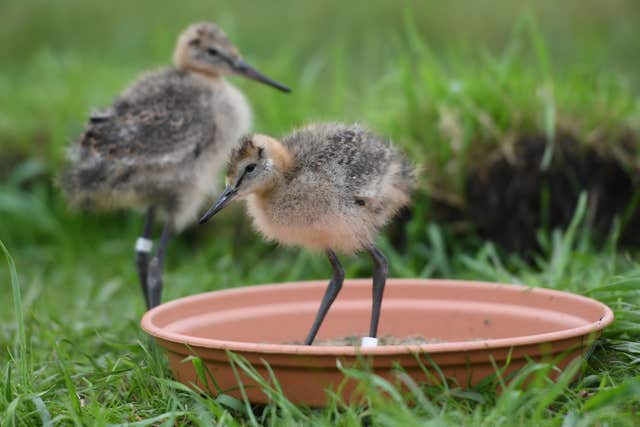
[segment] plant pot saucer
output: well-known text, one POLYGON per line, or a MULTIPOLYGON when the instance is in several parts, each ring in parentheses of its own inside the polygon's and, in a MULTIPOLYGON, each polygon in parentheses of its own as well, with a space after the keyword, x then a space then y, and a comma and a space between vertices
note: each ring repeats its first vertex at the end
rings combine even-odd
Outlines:
MULTIPOLYGON (((238 379, 229 361, 227 350, 245 358, 263 378, 270 378, 265 361, 273 371, 286 397, 294 403, 321 406, 326 402, 326 389, 337 390, 345 378, 337 365, 352 366, 365 357, 375 373, 393 381, 393 366, 400 365, 415 381, 427 381, 424 367, 435 362, 446 376, 464 387, 475 384, 496 372, 491 360, 499 367, 505 366, 503 376, 513 372, 531 360, 554 360, 561 369, 585 353, 603 329, 613 321, 613 313, 607 305, 579 295, 541 288, 471 281, 413 279, 389 279, 385 291, 378 336, 420 336, 438 341, 424 344, 411 344, 370 347, 338 346, 310 346, 286 344, 302 340, 306 336, 327 285, 326 281, 301 282, 243 287, 200 294, 168 302, 149 311, 143 317, 141 325, 167 351, 171 369, 179 381, 215 391, 212 381, 205 385, 198 378, 193 363, 184 359, 194 355, 201 358, 221 390, 239 398, 238 379)), ((347 280, 328 314, 315 340, 320 341, 353 335, 364 336, 368 330, 371 306, 371 281, 367 279, 347 280)), ((268 398, 246 374, 239 372, 249 399, 254 403, 268 403, 268 398)), ((340 393, 347 399, 353 398, 353 383, 340 386, 340 393)))

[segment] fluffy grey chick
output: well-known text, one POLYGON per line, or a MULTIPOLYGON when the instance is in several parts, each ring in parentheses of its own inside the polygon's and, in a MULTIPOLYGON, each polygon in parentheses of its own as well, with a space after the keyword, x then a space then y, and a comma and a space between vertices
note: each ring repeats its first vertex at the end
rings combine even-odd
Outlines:
POLYGON ((232 152, 226 177, 227 188, 199 222, 205 222, 235 199, 246 198, 248 211, 257 229, 267 238, 285 244, 325 250, 333 269, 333 275, 305 343, 311 345, 325 316, 340 290, 344 279, 344 273, 334 250, 349 253, 364 249, 370 253, 374 262, 372 314, 369 337, 376 338, 381 303, 387 274, 387 261, 373 243, 379 229, 401 208, 409 203, 411 192, 415 184, 415 169, 387 140, 359 126, 329 123, 311 125, 298 130, 280 140, 263 135, 254 135, 244 138, 232 152))
POLYGON ((137 208, 147 211, 143 234, 136 244, 136 261, 139 278, 148 309, 161 302, 163 262, 167 244, 172 232, 179 231, 194 220, 205 199, 215 190, 217 173, 227 157, 232 144, 250 128, 251 116, 250 108, 242 93, 223 78, 228 75, 241 75, 287 92, 288 88, 263 75, 244 62, 236 49, 221 30, 214 23, 197 23, 188 27, 178 38, 173 57, 173 66, 145 74, 124 91, 107 110, 90 115, 85 131, 69 150, 69 165, 60 180, 64 191, 74 205, 94 209, 137 208), (156 210, 164 216, 165 222, 158 248, 150 262, 151 244, 150 236, 156 210))

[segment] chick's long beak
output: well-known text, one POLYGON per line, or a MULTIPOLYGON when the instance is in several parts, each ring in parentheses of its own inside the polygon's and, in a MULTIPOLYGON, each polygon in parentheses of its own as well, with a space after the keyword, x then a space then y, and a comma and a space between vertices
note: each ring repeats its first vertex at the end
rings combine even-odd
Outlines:
POLYGON ((273 87, 281 91, 286 92, 291 92, 290 88, 284 85, 279 83, 263 74, 242 60, 238 60, 233 64, 233 68, 235 72, 250 79, 254 80, 273 87))
POLYGON ((237 194, 237 190, 229 185, 223 192, 217 200, 211 207, 200 219, 198 224, 205 224, 208 220, 225 207, 235 198, 237 194))

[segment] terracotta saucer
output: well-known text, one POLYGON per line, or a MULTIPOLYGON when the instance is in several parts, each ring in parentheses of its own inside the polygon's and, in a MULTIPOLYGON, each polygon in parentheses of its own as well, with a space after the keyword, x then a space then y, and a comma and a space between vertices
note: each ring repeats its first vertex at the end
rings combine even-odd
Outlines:
MULTIPOLYGON (((504 371, 504 376, 525 365, 529 359, 555 361, 561 369, 574 359, 583 355, 602 330, 613 321, 613 312, 606 305, 582 296, 548 289, 492 283, 450 280, 390 279, 387 284, 380 322, 379 336, 407 337, 418 336, 426 338, 430 343, 380 346, 368 348, 348 346, 305 346, 285 343, 299 342, 306 336, 326 287, 326 281, 317 281, 251 286, 206 293, 179 299, 154 308, 144 315, 141 325, 167 352, 172 371, 179 381, 216 391, 212 383, 205 386, 198 380, 192 361, 183 361, 187 356, 196 355, 202 359, 221 390, 239 398, 238 381, 230 366, 227 349, 246 358, 264 378, 270 378, 263 361, 271 367, 285 395, 294 403, 322 406, 326 399, 325 389, 337 390, 344 377, 337 365, 348 366, 366 360, 377 374, 393 380, 393 365, 398 364, 417 381, 428 380, 423 367, 434 361, 448 378, 465 388, 496 372, 490 358, 501 368, 510 360, 504 371)), ((332 307, 317 337, 318 342, 352 335, 361 336, 367 333, 371 306, 371 280, 346 280, 342 291, 332 307)), ((240 376, 250 400, 255 403, 267 403, 269 398, 241 371, 240 376)), ((343 384, 340 392, 346 399, 353 398, 354 384, 343 384)))

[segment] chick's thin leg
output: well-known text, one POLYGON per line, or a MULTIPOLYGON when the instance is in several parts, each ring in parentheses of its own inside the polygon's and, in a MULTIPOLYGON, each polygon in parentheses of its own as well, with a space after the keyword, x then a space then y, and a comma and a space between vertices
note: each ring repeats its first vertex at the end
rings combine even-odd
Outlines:
POLYGON ((136 249, 135 259, 138 276, 147 309, 150 309, 148 287, 148 278, 149 258, 152 247, 152 241, 150 238, 154 221, 154 215, 155 211, 153 207, 150 207, 147 211, 144 224, 143 232, 136 242, 135 250, 136 249))
POLYGON ((374 263, 372 294, 372 310, 369 336, 373 338, 377 337, 379 319, 385 284, 388 273, 388 264, 385 256, 380 251, 378 248, 373 245, 367 248, 367 249, 371 256, 374 263))
POLYGON ((305 345, 310 345, 312 344, 323 321, 328 311, 341 289, 344 279, 344 271, 335 253, 330 249, 325 250, 333 271, 332 277, 329 283, 310 331, 305 341, 305 345))
POLYGON ((148 284, 149 304, 150 308, 155 307, 161 303, 162 297, 163 277, 164 259, 168 243, 172 234, 171 221, 167 221, 164 226, 156 254, 152 259, 149 265, 148 278, 148 284))

